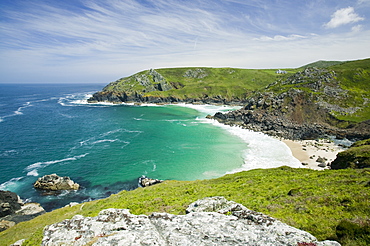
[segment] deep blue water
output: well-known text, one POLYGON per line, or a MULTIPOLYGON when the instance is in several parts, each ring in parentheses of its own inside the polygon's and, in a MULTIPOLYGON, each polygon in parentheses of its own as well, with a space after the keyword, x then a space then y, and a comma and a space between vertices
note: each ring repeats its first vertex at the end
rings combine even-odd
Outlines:
POLYGON ((23 199, 30 202, 38 202, 48 210, 63 206, 71 202, 79 202, 106 197, 121 190, 137 188, 137 178, 143 175, 160 179, 192 180, 218 177, 243 165, 243 155, 249 145, 239 137, 205 120, 206 113, 192 108, 173 105, 159 106, 109 105, 101 104, 86 104, 87 95, 102 89, 103 85, 69 84, 59 85, 43 84, 0 84, 0 189, 16 192, 23 199), (68 176, 83 187, 78 191, 71 191, 52 196, 46 196, 32 187, 33 183, 41 176, 54 173, 63 176, 68 176))

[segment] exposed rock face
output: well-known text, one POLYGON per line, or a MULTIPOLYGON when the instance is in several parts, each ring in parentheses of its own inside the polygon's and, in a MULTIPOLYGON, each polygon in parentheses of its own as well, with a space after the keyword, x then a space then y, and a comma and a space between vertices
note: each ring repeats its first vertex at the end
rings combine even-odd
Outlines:
POLYGON ((40 178, 34 183, 34 187, 38 189, 45 190, 57 191, 60 190, 78 190, 79 188, 79 184, 78 184, 73 181, 68 177, 61 177, 55 174, 50 174, 52 175, 46 175, 40 178))
POLYGON ((143 177, 140 177, 138 181, 139 185, 140 186, 142 187, 146 187, 151 186, 155 184, 162 183, 163 181, 164 180, 152 179, 145 176, 141 176, 143 177))
POLYGON ((16 193, 8 191, 2 191, 1 189, 0 194, 0 231, 5 230, 19 222, 26 221, 46 212, 38 203, 28 203, 24 204, 23 202, 16 193))
POLYGON ((214 115, 215 119, 226 124, 235 125, 239 125, 245 128, 255 131, 263 132, 267 134, 290 139, 313 139, 330 135, 336 136, 340 138, 359 139, 370 138, 370 120, 355 124, 351 124, 337 119, 333 114, 352 114, 359 110, 359 107, 347 107, 344 102, 351 101, 349 92, 341 88, 335 78, 335 73, 322 69, 308 68, 303 71, 295 74, 282 81, 277 82, 269 85, 264 93, 257 93, 247 99, 245 107, 241 109, 224 114, 218 113, 214 115))
POLYGON ((298 243, 315 243, 315 245, 340 245, 338 242, 330 241, 318 242, 316 238, 308 233, 289 226, 277 220, 257 212, 252 211, 237 203, 229 201, 221 197, 201 199, 189 206, 187 215, 175 215, 164 213, 154 213, 150 216, 142 215, 133 215, 126 209, 108 209, 101 211, 97 217, 84 217, 78 214, 70 220, 65 220, 59 223, 48 226, 44 229, 44 234, 42 245, 167 245, 272 245, 298 245, 298 243))
POLYGON ((15 213, 15 211, 19 210, 23 204, 22 200, 21 200, 17 194, 13 192, 0 190, 0 217, 5 217, 3 216, 9 215, 15 213))

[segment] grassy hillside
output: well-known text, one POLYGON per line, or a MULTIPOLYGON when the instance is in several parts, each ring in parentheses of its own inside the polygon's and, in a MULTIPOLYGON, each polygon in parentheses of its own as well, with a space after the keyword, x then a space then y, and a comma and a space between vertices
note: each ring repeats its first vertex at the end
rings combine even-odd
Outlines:
POLYGON ((320 60, 303 66, 301 67, 300 68, 302 69, 310 67, 325 68, 343 63, 343 61, 328 61, 320 60))
POLYGON ((129 208, 133 214, 149 214, 153 212, 167 212, 175 214, 184 214, 185 209, 189 204, 198 199, 210 196, 222 196, 242 204, 251 209, 265 213, 293 226, 310 232, 320 240, 329 239, 338 239, 345 245, 365 245, 370 242, 369 235, 353 236, 337 232, 337 225, 358 229, 367 232, 370 218, 370 169, 355 170, 351 169, 318 171, 306 169, 294 169, 286 167, 272 169, 254 170, 228 175, 217 179, 197 181, 167 181, 161 184, 145 188, 140 188, 129 192, 124 191, 105 199, 90 202, 72 207, 62 208, 40 216, 30 221, 21 223, 12 228, 0 233, 0 245, 8 245, 19 239, 28 238, 27 245, 39 245, 42 237, 42 230, 44 226, 69 218, 76 214, 81 214, 85 216, 96 216, 101 209, 112 208, 129 208))

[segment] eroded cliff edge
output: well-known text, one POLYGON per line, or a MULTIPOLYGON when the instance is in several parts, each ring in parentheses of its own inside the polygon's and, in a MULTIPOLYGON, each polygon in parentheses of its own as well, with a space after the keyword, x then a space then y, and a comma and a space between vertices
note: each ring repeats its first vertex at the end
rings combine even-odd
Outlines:
POLYGON ((243 106, 242 109, 223 114, 219 113, 211 117, 225 124, 238 125, 244 128, 290 139, 314 139, 320 137, 334 136, 338 138, 346 138, 356 140, 370 138, 370 59, 343 62, 338 65, 330 66, 323 68, 307 67, 299 69, 290 69, 282 73, 269 69, 262 70, 223 68, 192 68, 152 69, 138 73, 132 76, 120 79, 107 85, 103 90, 94 94, 88 101, 89 103, 105 102, 120 103, 124 102, 139 103, 182 103, 205 104, 230 104, 243 106))

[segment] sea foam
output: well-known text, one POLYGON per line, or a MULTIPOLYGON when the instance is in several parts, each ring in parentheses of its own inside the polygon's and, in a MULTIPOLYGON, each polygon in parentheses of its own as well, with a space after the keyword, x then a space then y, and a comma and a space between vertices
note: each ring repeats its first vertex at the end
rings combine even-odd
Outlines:
POLYGON ((244 163, 241 167, 230 171, 227 173, 232 173, 254 169, 267 168, 273 168, 283 166, 289 166, 294 168, 298 168, 302 167, 300 161, 293 156, 291 151, 287 145, 280 141, 265 134, 241 128, 241 127, 222 124, 215 120, 205 118, 206 114, 213 115, 218 112, 225 112, 241 108, 240 106, 225 106, 181 104, 178 106, 182 106, 192 108, 204 114, 202 117, 198 117, 196 120, 202 123, 209 123, 221 128, 234 135, 242 139, 248 146, 244 151, 243 155, 244 163))

